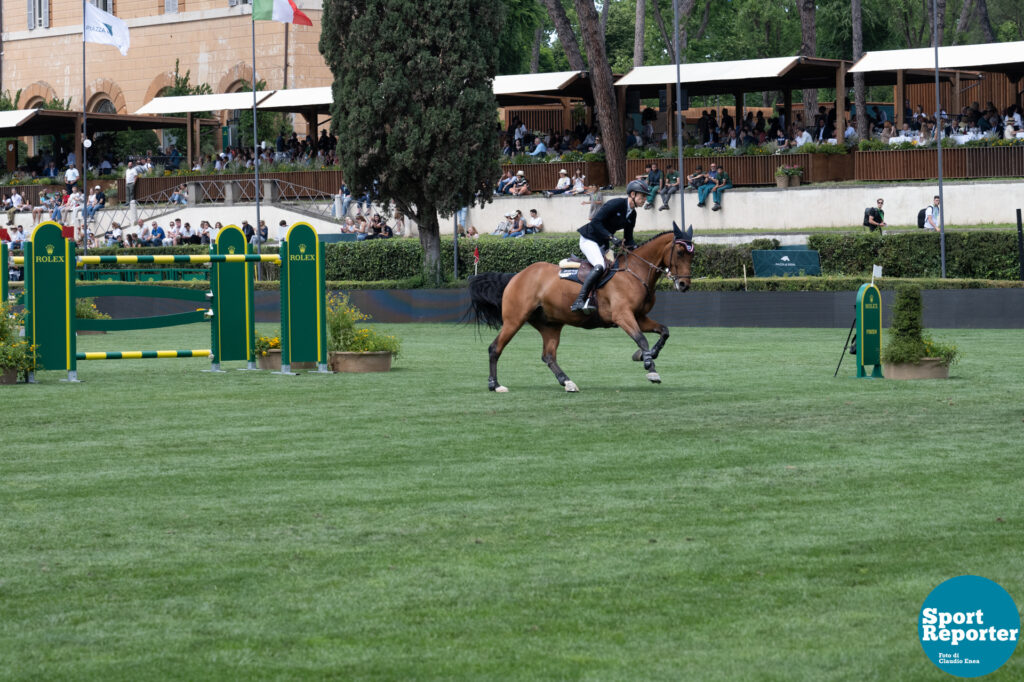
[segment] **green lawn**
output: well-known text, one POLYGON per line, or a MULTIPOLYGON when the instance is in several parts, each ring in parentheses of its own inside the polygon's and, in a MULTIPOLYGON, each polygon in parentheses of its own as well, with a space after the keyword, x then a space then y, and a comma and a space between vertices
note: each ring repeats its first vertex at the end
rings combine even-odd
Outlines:
MULTIPOLYGON (((1019 331, 943 331, 937 336, 962 346, 966 356, 946 382, 855 381, 851 355, 837 379, 832 378, 846 330, 675 329, 657 365, 665 383, 650 385, 622 332, 566 330, 559 360, 583 392, 566 395, 540 360, 539 335, 526 328, 507 349, 498 373, 510 394, 486 391, 488 331, 453 325, 381 325, 403 337, 404 351, 390 374, 282 377, 250 372, 203 375, 201 360, 81 362, 79 385, 61 384, 59 372, 41 372, 37 386, 0 387, 0 677, 5 679, 176 680, 227 679, 945 680, 918 645, 916 617, 924 598, 941 581, 967 572, 989 577, 1023 602, 1024 348, 1019 331)), ((208 330, 197 325, 154 332, 121 332, 78 339, 80 350, 199 348, 208 345, 208 330)), ((1024 678, 1024 653, 1018 652, 991 680, 1024 678)))

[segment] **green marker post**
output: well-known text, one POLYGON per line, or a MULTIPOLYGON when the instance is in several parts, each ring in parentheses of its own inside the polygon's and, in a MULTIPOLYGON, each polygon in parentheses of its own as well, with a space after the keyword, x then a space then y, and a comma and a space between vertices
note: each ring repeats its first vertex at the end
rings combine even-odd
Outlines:
POLYGON ((857 358, 857 378, 883 378, 881 363, 881 345, 882 307, 880 291, 874 284, 863 284, 858 291, 856 302, 857 358), (874 365, 869 376, 866 369, 866 365, 874 365))

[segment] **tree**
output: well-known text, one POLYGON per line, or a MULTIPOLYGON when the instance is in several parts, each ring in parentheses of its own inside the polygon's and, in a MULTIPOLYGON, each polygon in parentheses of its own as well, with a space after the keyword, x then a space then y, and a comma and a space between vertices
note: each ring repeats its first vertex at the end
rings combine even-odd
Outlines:
POLYGON ((621 122, 619 117, 612 73, 605 50, 604 36, 600 29, 600 21, 593 0, 574 0, 586 51, 593 92, 605 151, 610 183, 614 185, 622 185, 626 182, 624 141, 621 122))
POLYGON ((644 39, 646 23, 646 4, 645 0, 636 0, 636 4, 634 36, 633 66, 636 67, 644 66, 645 62, 644 57, 644 39))
POLYGON ((541 0, 553 23, 560 43, 568 60, 570 70, 577 71, 582 71, 586 69, 580 52, 575 33, 560 0, 541 0))
POLYGON ((545 19, 545 13, 536 0, 504 0, 504 20, 499 38, 498 74, 520 74, 526 72, 531 63, 531 48, 535 43, 535 35, 545 19))
POLYGON ((355 191, 376 186, 381 203, 393 200, 399 210, 416 221, 424 254, 424 273, 432 282, 441 280, 438 214, 445 218, 477 199, 487 201, 492 184, 499 174, 496 109, 492 83, 498 65, 498 38, 503 14, 500 0, 453 0, 415 4, 399 0, 325 0, 319 48, 334 77, 331 129, 339 138, 337 151, 347 184, 355 191), (374 49, 367 51, 364 39, 374 35, 374 49))
MULTIPOLYGON (((816 7, 815 0, 798 0, 799 6, 801 33, 800 56, 817 57, 816 50, 817 37, 816 32, 816 7)), ((812 124, 817 110, 817 89, 803 89, 804 125, 812 124)), ((791 122, 786 121, 787 125, 791 122)))
MULTIPOLYGON (((868 126, 866 106, 866 93, 864 73, 854 73, 855 102, 857 125, 857 134, 860 139, 868 139, 868 126)), ((859 60, 864 52, 863 41, 862 0, 852 0, 851 7, 853 61, 859 60)))

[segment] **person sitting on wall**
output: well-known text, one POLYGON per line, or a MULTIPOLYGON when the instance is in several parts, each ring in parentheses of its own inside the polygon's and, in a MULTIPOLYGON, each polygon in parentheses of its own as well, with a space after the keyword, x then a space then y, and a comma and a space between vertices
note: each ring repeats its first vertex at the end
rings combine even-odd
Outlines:
POLYGON ((696 190, 709 181, 708 175, 703 170, 702 165, 697 165, 694 173, 687 176, 687 188, 696 190))
POLYGON ((713 182, 709 182, 705 184, 698 189, 698 207, 704 207, 708 194, 712 194, 714 204, 712 208, 713 211, 721 210, 721 202, 722 192, 732 187, 731 179, 724 169, 712 163, 708 175, 713 182))
POLYGON ((545 197, 549 198, 554 195, 564 194, 572 190, 572 183, 565 169, 561 169, 559 172, 560 176, 555 189, 544 192, 545 197))
POLYGON ((523 170, 519 170, 516 175, 513 187, 509 194, 520 196, 528 196, 531 192, 529 183, 525 176, 525 172, 523 170))

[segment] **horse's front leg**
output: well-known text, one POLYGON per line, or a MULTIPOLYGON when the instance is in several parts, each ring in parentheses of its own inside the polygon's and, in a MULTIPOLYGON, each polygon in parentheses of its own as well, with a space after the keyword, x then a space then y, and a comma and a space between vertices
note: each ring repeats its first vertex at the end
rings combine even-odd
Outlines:
POLYGON ((648 371, 646 378, 654 383, 661 383, 660 375, 655 371, 652 353, 647 340, 636 319, 630 311, 616 316, 614 319, 615 323, 635 341, 639 349, 638 352, 644 364, 644 368, 648 371))
MULTIPOLYGON (((651 349, 651 358, 656 359, 669 337, 669 329, 665 326, 657 322, 646 316, 638 320, 639 328, 645 333, 659 333, 659 338, 655 344, 651 349)), ((639 361, 643 359, 641 350, 637 350, 633 355, 632 360, 639 361)))

